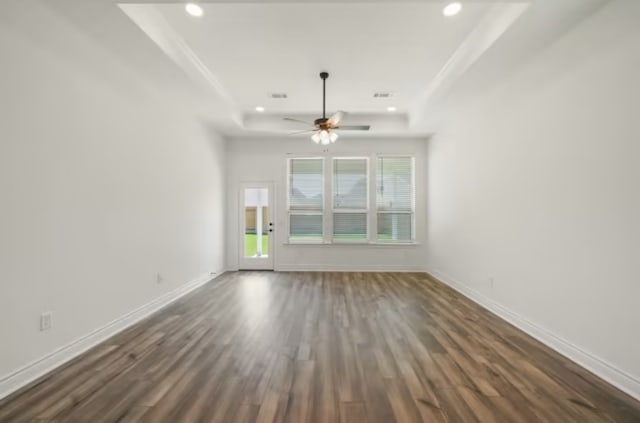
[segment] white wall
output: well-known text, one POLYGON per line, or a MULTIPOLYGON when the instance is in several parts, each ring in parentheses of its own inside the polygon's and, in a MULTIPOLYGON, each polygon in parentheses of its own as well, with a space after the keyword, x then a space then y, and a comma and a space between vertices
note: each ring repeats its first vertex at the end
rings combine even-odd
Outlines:
POLYGON ((238 219, 239 213, 239 182, 273 181, 276 187, 275 252, 275 270, 382 270, 415 271, 424 269, 426 253, 424 241, 425 226, 423 217, 426 209, 425 158, 426 140, 351 139, 344 137, 328 148, 329 152, 323 153, 324 147, 316 145, 310 139, 288 138, 279 139, 229 140, 228 147, 228 246, 227 265, 229 269, 237 269, 240 231, 238 219), (287 230, 286 189, 287 158, 292 155, 326 156, 369 156, 377 153, 412 155, 416 157, 416 216, 420 219, 416 229, 416 240, 419 245, 405 246, 353 245, 286 245, 288 238, 287 230))
POLYGON ((0 382, 7 375, 172 290, 224 268, 225 161, 223 140, 163 94, 150 80, 139 75, 118 57, 45 6, 46 2, 16 1, 4 4, 0 20, 0 302, 0 382), (53 311, 53 330, 39 332, 39 314, 44 311, 53 311), (156 283, 157 272, 164 278, 161 284, 156 283))
POLYGON ((479 299, 640 398, 640 186, 640 24, 640 1, 613 1, 530 61, 524 69, 492 89, 474 97, 454 94, 440 132, 430 141, 428 155, 428 268, 440 277, 479 299))

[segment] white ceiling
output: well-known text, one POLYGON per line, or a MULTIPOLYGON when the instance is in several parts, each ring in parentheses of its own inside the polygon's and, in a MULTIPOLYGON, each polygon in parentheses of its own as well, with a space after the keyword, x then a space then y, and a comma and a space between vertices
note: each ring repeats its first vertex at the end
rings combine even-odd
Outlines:
POLYGON ((337 109, 358 112, 382 112, 389 105, 395 105, 401 110, 408 110, 417 92, 425 88, 476 24, 487 8, 488 4, 472 4, 465 7, 465 12, 451 20, 442 16, 442 5, 431 3, 324 4, 320 3, 304 4, 277 3, 261 4, 214 3, 203 5, 204 17, 197 18, 187 15, 182 4, 154 5, 166 20, 217 78, 241 110, 251 113, 258 104, 273 112, 318 113, 321 109, 321 81, 317 74, 324 69, 330 72, 328 83, 328 106, 332 111, 337 109), (373 94, 378 91, 392 91, 396 96, 392 100, 374 99, 373 94), (270 100, 268 94, 272 92, 285 92, 290 97, 286 100, 270 100))
MULTIPOLYGON (((351 114, 344 121, 348 124, 370 123, 372 127, 371 135, 422 136, 431 131, 421 124, 434 99, 445 97, 458 81, 527 11, 532 2, 516 0, 493 1, 487 0, 465 1, 462 13, 452 18, 443 17, 442 10, 447 1, 383 1, 363 0, 305 1, 273 0, 235 1, 213 0, 200 3, 205 15, 196 19, 185 12, 184 3, 173 3, 163 0, 122 0, 119 7, 163 52, 191 78, 193 84, 215 104, 215 125, 228 135, 238 137, 289 132, 301 128, 281 120, 284 115, 309 121, 321 115, 321 81, 318 75, 323 70, 330 72, 327 89, 327 111, 346 110, 351 114), (375 99, 372 94, 379 91, 394 93, 392 99, 375 99), (275 92, 288 94, 287 100, 273 100, 268 95, 275 92), (258 115, 255 106, 265 106, 266 112, 258 115), (398 112, 388 113, 387 106, 397 106, 398 112)), ((545 3, 548 9, 553 10, 555 1, 545 3)), ((576 0, 562 0, 576 5, 576 0)))

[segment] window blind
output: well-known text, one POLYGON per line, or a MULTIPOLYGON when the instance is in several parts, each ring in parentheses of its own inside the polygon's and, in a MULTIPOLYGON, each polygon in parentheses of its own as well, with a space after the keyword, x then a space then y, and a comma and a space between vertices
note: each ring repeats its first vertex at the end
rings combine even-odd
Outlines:
POLYGON ((414 199, 413 174, 414 160, 410 157, 377 157, 376 182, 377 232, 377 240, 382 241, 396 241, 405 242, 413 240, 414 199))
POLYGON ((324 162, 322 158, 297 158, 290 159, 289 168, 289 233, 290 239, 316 242, 323 239, 323 212, 324 190, 324 162))
POLYGON ((333 158, 333 239, 345 241, 365 241, 368 237, 367 229, 368 211, 368 160, 364 158, 333 158))

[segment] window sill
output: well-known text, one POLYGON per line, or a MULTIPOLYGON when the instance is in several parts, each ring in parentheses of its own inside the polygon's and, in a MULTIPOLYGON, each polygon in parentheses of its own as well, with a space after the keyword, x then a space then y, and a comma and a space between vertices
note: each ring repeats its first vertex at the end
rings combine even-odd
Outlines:
POLYGON ((422 245, 421 243, 417 242, 400 242, 396 243, 388 242, 285 242, 281 245, 288 246, 310 246, 315 247, 342 246, 361 246, 384 247, 414 247, 422 245))

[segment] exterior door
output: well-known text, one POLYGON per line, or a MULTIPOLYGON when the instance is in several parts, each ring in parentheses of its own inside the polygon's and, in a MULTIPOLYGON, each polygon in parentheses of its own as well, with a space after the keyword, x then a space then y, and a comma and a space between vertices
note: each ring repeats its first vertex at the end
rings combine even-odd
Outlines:
POLYGON ((273 270, 274 266, 274 223, 274 202, 273 183, 269 182, 262 183, 241 183, 240 188, 240 232, 239 236, 240 254, 239 269, 273 270))

